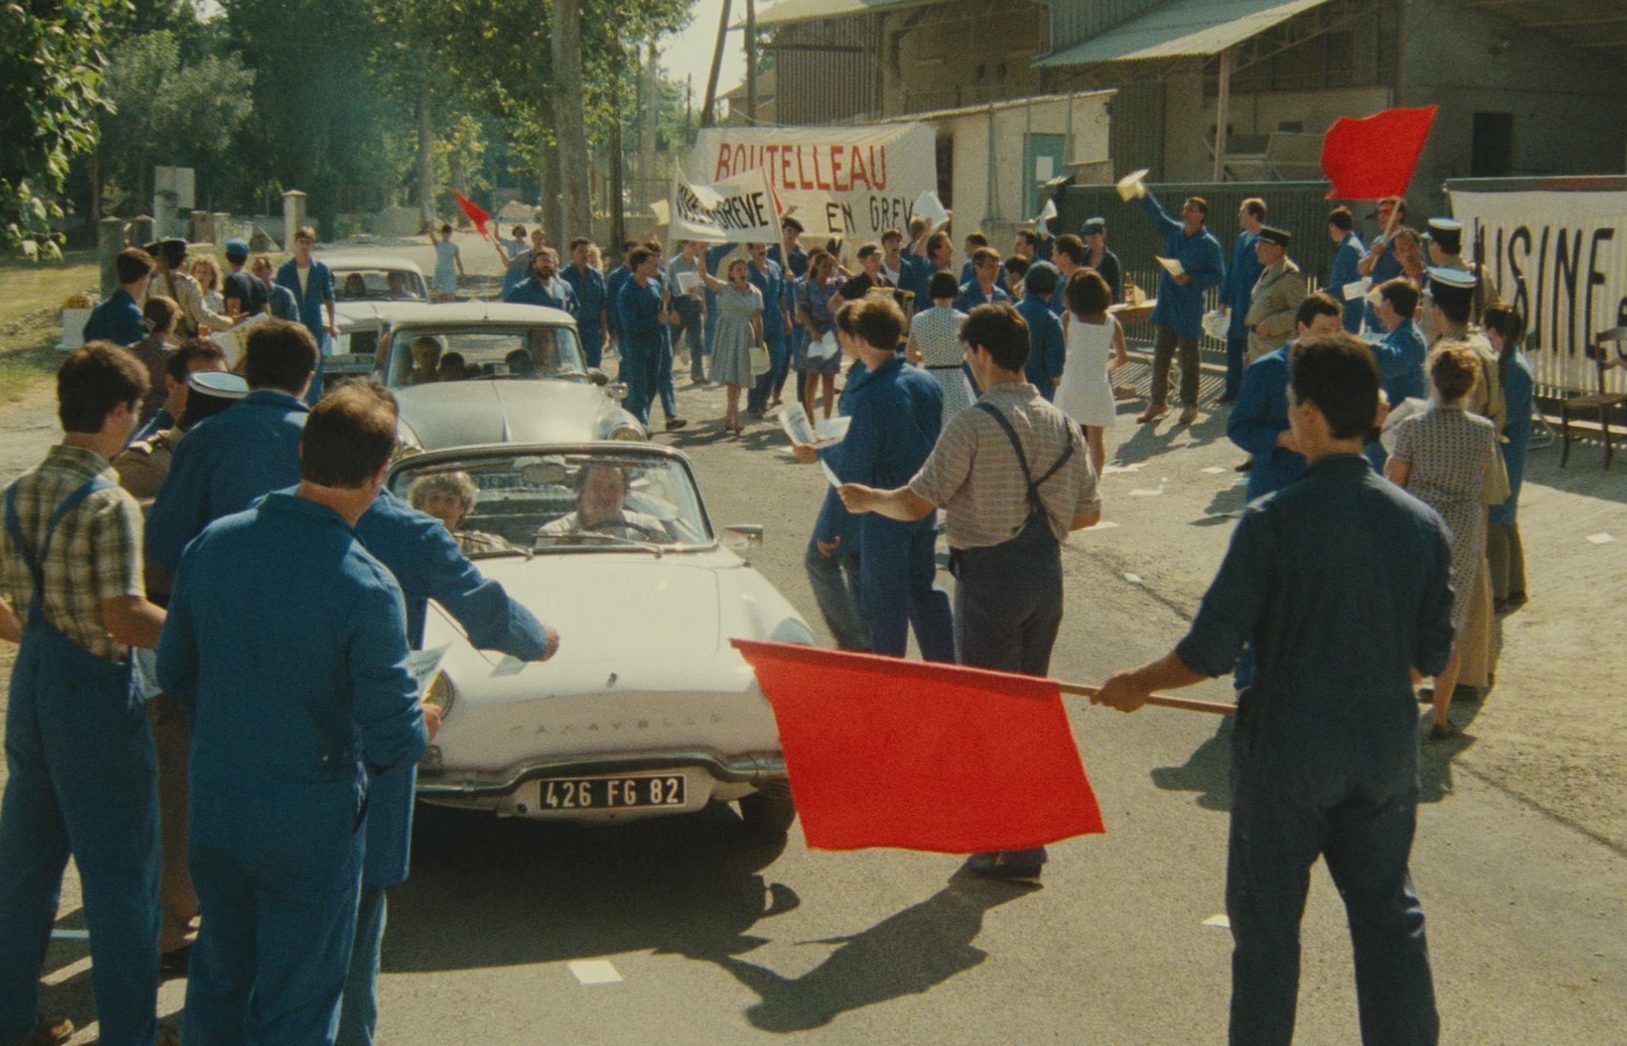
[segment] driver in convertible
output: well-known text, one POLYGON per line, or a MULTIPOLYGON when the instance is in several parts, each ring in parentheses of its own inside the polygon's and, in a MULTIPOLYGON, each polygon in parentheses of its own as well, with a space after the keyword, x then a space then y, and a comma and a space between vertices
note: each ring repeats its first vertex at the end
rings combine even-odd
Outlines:
POLYGON ((639 541, 667 541, 672 538, 658 517, 625 509, 624 505, 631 481, 624 467, 605 464, 591 464, 582 467, 576 478, 578 509, 542 526, 538 537, 557 538, 583 534, 599 534, 639 541))

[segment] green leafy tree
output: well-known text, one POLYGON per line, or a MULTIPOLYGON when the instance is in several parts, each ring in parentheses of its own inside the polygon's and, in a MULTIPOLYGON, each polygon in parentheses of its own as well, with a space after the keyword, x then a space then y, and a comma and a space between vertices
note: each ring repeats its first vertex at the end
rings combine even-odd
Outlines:
POLYGON ((118 0, 32 0, 0 3, 0 143, 0 249, 10 254, 21 250, 25 241, 35 242, 48 256, 59 254, 58 238, 51 231, 50 220, 63 214, 55 196, 63 190, 73 158, 90 150, 95 142, 97 121, 107 107, 102 95, 103 35, 107 16, 120 7, 118 0))

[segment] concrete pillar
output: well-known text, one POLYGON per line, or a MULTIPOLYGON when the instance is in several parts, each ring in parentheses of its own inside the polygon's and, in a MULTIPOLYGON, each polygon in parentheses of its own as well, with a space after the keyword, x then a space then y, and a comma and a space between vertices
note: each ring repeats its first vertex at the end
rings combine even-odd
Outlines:
POLYGON ((158 237, 155 233, 155 220, 150 216, 140 215, 130 221, 128 228, 128 242, 137 246, 144 246, 155 241, 158 237))
POLYGON ((177 197, 173 192, 158 191, 153 194, 153 224, 156 237, 161 239, 181 234, 184 229, 180 221, 177 197))
POLYGON ((98 244, 97 253, 100 270, 100 287, 103 298, 109 295, 117 288, 115 261, 116 255, 125 247, 123 219, 115 217, 103 217, 98 224, 98 244))
POLYGON ((214 241, 212 215, 207 211, 195 209, 189 212, 189 243, 205 243, 214 241))
POLYGON ((228 225, 232 216, 229 212, 215 212, 212 214, 213 242, 218 246, 223 247, 225 241, 230 236, 228 225))
POLYGON ((306 223, 307 193, 297 190, 288 190, 283 195, 284 238, 283 245, 285 250, 292 251, 297 230, 306 223))

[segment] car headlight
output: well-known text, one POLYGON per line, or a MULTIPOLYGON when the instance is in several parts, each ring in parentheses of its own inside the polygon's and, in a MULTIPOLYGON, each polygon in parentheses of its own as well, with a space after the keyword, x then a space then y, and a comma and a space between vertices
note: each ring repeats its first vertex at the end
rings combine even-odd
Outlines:
POLYGON ((636 425, 622 423, 613 428, 609 434, 608 439, 616 441, 644 441, 647 437, 636 425))
POLYGON ((394 460, 399 460, 423 452, 424 448, 413 432, 403 425, 398 425, 398 432, 394 460))
POLYGON ((443 721, 450 711, 455 701, 455 689, 443 670, 437 673, 431 682, 426 692, 424 699, 426 703, 434 705, 440 709, 443 721))

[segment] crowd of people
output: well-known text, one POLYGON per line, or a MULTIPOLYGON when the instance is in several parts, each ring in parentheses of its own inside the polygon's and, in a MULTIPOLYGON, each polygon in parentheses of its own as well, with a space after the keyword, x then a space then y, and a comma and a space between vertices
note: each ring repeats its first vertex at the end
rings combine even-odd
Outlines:
MULTIPOLYGON (((386 890, 406 877, 414 762, 439 720, 403 668, 434 597, 480 646, 545 661, 560 640, 465 559, 449 511, 426 515, 380 488, 394 444, 394 400, 367 383, 318 393, 323 339, 335 333, 332 279, 305 228, 281 268, 230 240, 225 279, 170 240, 118 255, 118 289, 98 307, 58 379, 64 442, 8 490, 0 556, 0 635, 22 643, 7 733, 15 761, 0 822, 0 959, 0 1041, 60 1031, 37 1021, 38 973, 62 867, 71 851, 83 876, 104 1039, 154 1042, 153 998, 161 968, 189 976, 185 1032, 192 1041, 370 1042, 386 890), (207 336, 262 314, 235 374, 207 336), (156 650, 142 696, 132 699, 132 667, 156 650), (350 593, 313 607, 310 591, 350 593)), ((1516 511, 1533 403, 1522 318, 1462 256, 1461 227, 1445 218, 1416 233, 1399 198, 1379 204, 1380 236, 1364 247, 1346 207, 1327 215, 1335 256, 1323 291, 1291 260, 1292 232, 1270 224, 1266 200, 1244 200, 1229 266, 1201 197, 1184 199, 1177 219, 1145 190, 1137 200, 1170 263, 1158 279, 1145 425, 1165 418, 1178 367, 1182 425, 1200 418, 1198 345, 1212 288, 1227 341, 1226 433, 1247 455, 1249 506, 1189 635, 1161 661, 1113 676, 1098 700, 1133 711, 1149 692, 1230 672, 1241 695, 1228 907, 1237 941, 1234 1027, 1274 1040, 1291 1021, 1297 959, 1286 952, 1312 860, 1325 853, 1358 923, 1357 958, 1396 971, 1358 991, 1370 1041, 1429 1041, 1434 1021, 1420 911, 1405 872, 1416 794, 1417 676, 1433 676, 1429 737, 1450 737, 1452 697, 1492 682, 1494 619, 1527 599, 1516 511), (1352 731, 1378 755, 1376 765, 1350 754, 1352 731)), ((842 435, 792 447, 833 474, 803 557, 811 591, 839 648, 904 657, 912 633, 924 659, 1044 676, 1063 617, 1062 541, 1101 518, 1099 489, 1119 397, 1111 376, 1130 359, 1119 314, 1127 280, 1098 216, 1072 236, 1022 229, 1005 258, 979 232, 965 236, 959 272, 950 235, 920 218, 847 256, 839 241, 805 250, 794 217, 774 245, 628 240, 610 272, 589 238, 570 239, 566 265, 538 228, 502 246, 504 300, 570 311, 589 367, 617 356, 628 408, 647 424, 658 401, 668 430, 680 429, 673 370, 724 388, 720 425, 735 435, 792 396, 809 417, 845 418, 842 435), (956 584, 953 602, 935 580, 940 509, 956 584)), ((1048 855, 1041 849, 972 855, 972 875, 1035 881, 1048 855)), ((437 287, 454 286, 462 261, 445 226, 437 240, 437 287)))

